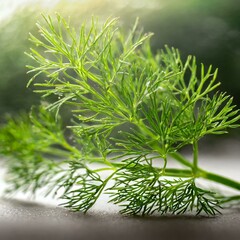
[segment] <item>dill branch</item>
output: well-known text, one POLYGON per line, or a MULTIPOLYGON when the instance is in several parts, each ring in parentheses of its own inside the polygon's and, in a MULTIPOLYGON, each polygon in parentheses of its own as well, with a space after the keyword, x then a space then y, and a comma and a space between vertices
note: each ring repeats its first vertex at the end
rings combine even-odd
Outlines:
POLYGON ((35 89, 45 100, 45 106, 34 107, 31 112, 16 119, 9 119, 7 123, 0 128, 0 154, 7 157, 6 162, 8 169, 7 177, 10 184, 9 191, 29 191, 34 194, 40 190, 64 199, 64 206, 72 210, 86 212, 96 203, 101 194, 109 194, 111 202, 121 206, 121 213, 139 215, 160 214, 182 214, 190 211, 200 214, 214 215, 220 212, 221 203, 239 200, 239 196, 225 197, 198 186, 195 179, 202 178, 239 190, 240 183, 202 169, 198 165, 198 142, 205 136, 211 134, 225 134, 229 128, 238 128, 240 115, 230 96, 217 90, 220 84, 217 80, 217 70, 213 70, 211 66, 207 68, 202 64, 199 66, 195 57, 190 56, 183 62, 178 49, 167 47, 155 53, 151 50, 150 41, 151 33, 145 34, 139 29, 137 20, 129 32, 123 31, 120 27, 118 18, 108 19, 102 24, 93 18, 90 24, 82 24, 79 29, 74 28, 58 14, 55 18, 43 15, 44 23, 38 23, 39 36, 30 35, 30 40, 34 45, 27 54, 35 62, 35 66, 28 66, 31 78, 27 86, 34 85, 35 89), (61 109, 65 105, 71 110, 71 123, 66 128, 61 122, 61 109), (192 146, 193 161, 186 159, 178 152, 186 145, 192 146), (182 164, 184 168, 173 169, 168 167, 169 157, 182 164), (45 76, 45 82, 38 81, 40 74, 45 76), (108 176, 103 178, 103 174, 107 170, 108 176))

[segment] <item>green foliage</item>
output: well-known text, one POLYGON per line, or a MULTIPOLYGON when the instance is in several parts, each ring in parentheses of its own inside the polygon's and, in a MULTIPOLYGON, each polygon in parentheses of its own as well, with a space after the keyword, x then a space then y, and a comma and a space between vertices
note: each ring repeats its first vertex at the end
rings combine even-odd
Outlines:
POLYGON ((45 111, 42 106, 38 109, 33 109, 29 115, 24 114, 18 118, 14 119, 9 119, 7 124, 1 128, 1 135, 0 146, 1 144, 0 154, 7 156, 7 162, 9 169, 8 176, 12 186, 7 190, 10 192, 18 189, 24 191, 30 190, 34 193, 39 188, 43 187, 48 184, 53 175, 61 169, 61 164, 65 161, 64 157, 70 157, 66 149, 66 143, 60 125, 55 123, 55 118, 51 116, 49 112, 45 111), (53 161, 57 158, 58 162, 53 161))
POLYGON ((159 171, 151 167, 132 165, 134 166, 128 166, 121 172, 116 174, 114 186, 110 188, 111 201, 123 207, 120 213, 129 214, 136 214, 147 215, 155 213, 166 214, 170 213, 173 214, 182 214, 186 212, 195 210, 197 214, 201 214, 203 212, 210 215, 214 215, 219 212, 219 201, 215 198, 213 193, 210 192, 197 187, 193 178, 183 179, 161 179, 159 175, 159 171))
POLYGON ((94 17, 90 25, 84 24, 77 30, 71 27, 65 19, 57 15, 55 22, 51 17, 43 16, 46 26, 38 24, 41 37, 30 35, 30 39, 35 46, 28 55, 36 62, 36 66, 29 66, 29 72, 35 74, 28 84, 33 84, 44 99, 52 95, 55 100, 39 108, 39 113, 32 111, 29 117, 18 120, 11 120, 0 130, 1 142, 1 153, 8 156, 8 167, 13 190, 30 189, 33 193, 44 186, 48 193, 59 194, 65 201, 64 206, 76 211, 87 212, 103 193, 109 194, 112 202, 123 207, 121 212, 127 214, 180 214, 191 211, 200 214, 214 215, 219 212, 219 197, 213 193, 197 186, 196 178, 205 178, 239 190, 240 184, 230 179, 206 172, 198 167, 198 141, 207 134, 224 134, 228 128, 239 127, 238 121, 240 117, 232 102, 232 98, 223 93, 215 92, 219 84, 216 80, 217 71, 212 71, 211 65, 207 70, 202 63, 199 70, 194 57, 190 56, 183 62, 177 49, 166 47, 155 54, 151 50, 149 40, 152 34, 142 34, 138 27, 138 20, 128 33, 123 32, 119 27, 118 19, 109 19, 101 25, 94 17), (66 137, 60 123, 60 108, 67 105, 72 111, 72 122, 68 128, 71 133, 71 140, 66 137), (187 145, 191 145, 193 150, 193 162, 189 161, 179 154, 178 150, 187 145), (184 165, 186 169, 172 169, 167 166, 170 157, 184 165), (41 75, 45 76, 45 83, 39 83, 38 79, 41 75), (109 173, 107 177, 103 177, 102 171, 109 173))
POLYGON ((98 173, 90 169, 85 165, 78 162, 72 162, 70 166, 72 173, 77 176, 71 176, 65 184, 67 185, 68 189, 65 193, 62 198, 66 200, 66 201, 63 205, 68 208, 73 209, 71 210, 78 211, 87 212, 94 204, 103 190, 107 181, 103 181, 98 173), (79 174, 75 174, 75 172, 80 170, 84 170, 79 174))

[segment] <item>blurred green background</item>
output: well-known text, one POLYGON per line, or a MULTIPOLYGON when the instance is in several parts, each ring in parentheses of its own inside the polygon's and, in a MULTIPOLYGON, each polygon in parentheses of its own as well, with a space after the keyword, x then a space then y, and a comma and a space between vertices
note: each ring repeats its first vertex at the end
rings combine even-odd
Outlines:
POLYGON ((207 65, 211 64, 215 67, 219 68, 218 80, 222 82, 221 90, 225 91, 234 96, 234 102, 240 107, 239 99, 240 91, 239 73, 240 61, 240 2, 236 0, 210 0, 206 1, 200 0, 126 0, 119 1, 115 0, 76 0, 28 1, 0 0, 0 44, 1 48, 0 57, 0 114, 1 122, 5 113, 16 114, 21 111, 29 109, 31 105, 39 102, 39 96, 33 93, 31 88, 27 89, 26 84, 30 77, 26 72, 27 70, 25 65, 32 64, 30 59, 23 53, 31 47, 31 43, 28 40, 28 32, 35 34, 37 30, 35 24, 37 20, 41 19, 40 13, 54 14, 54 12, 58 12, 66 17, 71 15, 71 22, 79 26, 84 19, 90 19, 92 15, 99 16, 99 18, 115 17, 120 17, 123 27, 128 27, 133 24, 136 17, 140 17, 140 23, 146 32, 154 32, 155 34, 152 40, 152 46, 154 50, 161 48, 165 44, 179 48, 183 58, 190 54, 196 56, 199 63, 203 63, 207 65))

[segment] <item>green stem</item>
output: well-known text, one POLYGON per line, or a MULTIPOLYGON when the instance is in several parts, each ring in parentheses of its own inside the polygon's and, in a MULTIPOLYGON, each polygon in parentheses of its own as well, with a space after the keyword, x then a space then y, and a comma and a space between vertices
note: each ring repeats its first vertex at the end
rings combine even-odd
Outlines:
POLYGON ((136 125, 138 128, 139 126, 140 131, 145 134, 149 136, 150 137, 152 138, 150 139, 156 139, 159 137, 153 133, 143 122, 142 120, 134 119, 132 119, 132 123, 136 125))
POLYGON ((100 168, 94 171, 95 172, 109 171, 111 170, 112 171, 116 170, 116 168, 107 167, 105 168, 100 168))
MULTIPOLYGON (((192 175, 197 173, 197 177, 200 177, 214 182, 219 183, 228 187, 238 190, 240 190, 240 183, 231 179, 219 175, 214 173, 211 173, 197 167, 195 170, 197 172, 192 172, 192 175)), ((189 167, 193 169, 194 169, 194 165, 191 163, 184 157, 180 154, 176 152, 177 153, 172 153, 169 155, 185 166, 189 167)), ((197 157, 195 160, 195 164, 197 164, 197 157)), ((166 170, 167 172, 167 169, 166 170)))
POLYGON ((221 176, 220 175, 208 172, 201 169, 198 169, 199 177, 201 177, 208 180, 216 182, 221 184, 232 188, 238 190, 240 190, 240 183, 231 179, 221 176))
POLYGON ((198 170, 198 146, 197 141, 194 141, 193 146, 193 170, 194 174, 196 174, 198 170))
POLYGON ((63 140, 59 142, 65 149, 77 155, 80 155, 80 153, 78 149, 72 146, 64 139, 63 140))
POLYGON ((170 168, 166 168, 164 171, 164 176, 175 177, 186 178, 184 177, 188 178, 193 176, 192 171, 190 170, 180 169, 170 168))
POLYGON ((164 160, 164 164, 162 170, 161 171, 163 175, 165 175, 165 171, 167 164, 167 157, 166 156, 162 159, 164 160))
POLYGON ((105 188, 109 180, 115 175, 117 171, 115 171, 111 174, 104 180, 102 185, 96 196, 95 200, 93 201, 91 205, 89 205, 87 209, 86 209, 84 213, 86 213, 96 202, 101 194, 105 188))
POLYGON ((220 202, 223 204, 224 204, 234 201, 239 201, 240 199, 240 195, 236 195, 234 196, 226 197, 221 200, 220 202))
POLYGON ((191 163, 184 157, 179 153, 176 152, 168 154, 173 158, 179 162, 183 165, 188 167, 191 168, 193 167, 192 163, 191 163))

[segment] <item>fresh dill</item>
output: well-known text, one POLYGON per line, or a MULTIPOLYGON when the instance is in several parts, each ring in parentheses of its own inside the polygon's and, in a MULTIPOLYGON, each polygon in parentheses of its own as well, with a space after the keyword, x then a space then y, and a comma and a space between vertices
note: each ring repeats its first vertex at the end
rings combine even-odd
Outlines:
POLYGON ((30 113, 8 121, 0 130, 0 152, 7 160, 9 192, 20 190, 34 192, 44 189, 45 193, 60 196, 64 201, 64 206, 75 211, 87 212, 96 202, 101 194, 108 194, 111 202, 121 206, 121 213, 134 215, 165 214, 182 214, 190 211, 200 214, 214 215, 220 211, 222 203, 238 199, 238 196, 225 197, 198 186, 196 179, 201 178, 219 183, 240 191, 240 183, 235 181, 201 169, 198 163, 198 144, 200 139, 209 134, 225 134, 229 128, 239 128, 239 112, 232 103, 232 98, 225 93, 217 91, 219 84, 216 80, 217 71, 203 65, 197 65, 195 57, 190 56, 182 62, 178 49, 166 47, 154 54, 149 44, 152 34, 143 34, 138 25, 138 20, 128 33, 120 29, 118 19, 109 19, 102 24, 93 18, 90 25, 82 24, 79 30, 70 26, 65 19, 58 15, 54 19, 44 15, 45 24, 37 24, 41 36, 29 35, 34 46, 27 55, 35 61, 36 66, 28 66, 30 72, 33 76, 28 85, 34 84, 36 91, 41 94, 45 101, 43 105, 33 107, 30 113), (65 128, 61 120, 61 110, 63 106, 71 108, 72 122, 65 128), (181 155, 180 150, 185 146, 192 146, 192 162, 181 155), (168 168, 169 158, 182 164, 183 168, 168 168), (45 82, 38 82, 38 75, 45 75, 45 82))

